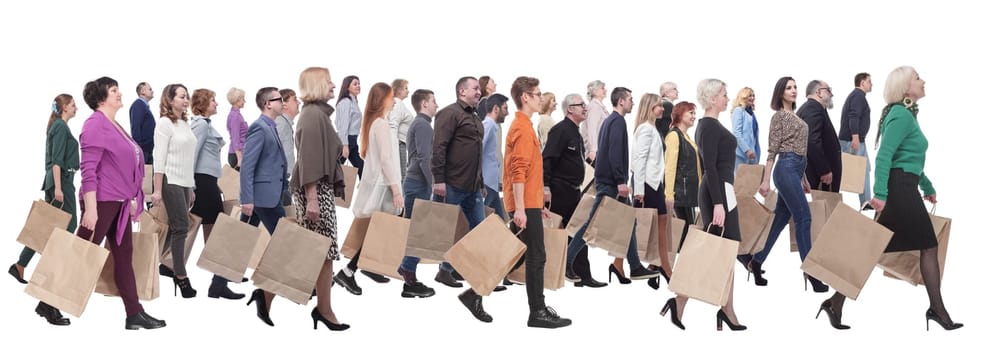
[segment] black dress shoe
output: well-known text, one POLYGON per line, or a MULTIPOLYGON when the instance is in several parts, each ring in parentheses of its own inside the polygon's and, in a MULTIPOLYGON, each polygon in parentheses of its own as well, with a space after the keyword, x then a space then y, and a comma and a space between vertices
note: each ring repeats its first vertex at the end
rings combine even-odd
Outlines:
POLYGON ((503 285, 498 285, 500 286, 496 286, 493 290, 494 292, 498 292, 505 291, 508 289, 507 287, 503 285))
POLYGON ((17 268, 17 264, 16 263, 11 265, 8 271, 10 275, 11 275, 20 283, 25 284, 29 283, 25 280, 24 280, 22 275, 17 268))
POLYGON ((162 263, 159 267, 159 273, 161 276, 174 278, 174 275, 173 270, 163 264, 162 263))
POLYGON ((362 295, 362 289, 358 285, 355 280, 354 276, 350 276, 346 275, 344 271, 340 270, 333 278, 334 282, 344 288, 349 292, 354 295, 362 295))
POLYGON ((401 296, 405 298, 412 298, 416 297, 423 298, 429 297, 435 295, 435 290, 431 288, 426 286, 422 282, 417 282, 413 284, 404 283, 402 293, 401 291, 401 296))
POLYGON ((515 284, 507 278, 504 278, 503 282, 502 282, 504 286, 509 286, 515 284))
POLYGON ((384 284, 382 283, 387 283, 391 280, 390 279, 382 275, 374 273, 364 270, 360 270, 361 273, 376 282, 379 283, 384 284))
POLYGON ((632 269, 630 273, 630 278, 634 280, 638 280, 647 279, 659 276, 659 272, 647 269, 640 266, 632 269))
POLYGON ((70 325, 70 320, 62 316, 61 312, 57 309, 45 303, 40 301, 36 307, 35 312, 41 317, 45 318, 47 322, 53 325, 61 326, 65 326, 70 325))
POLYGON ((244 299, 245 295, 241 293, 236 293, 229 289, 226 283, 218 283, 211 285, 208 291, 208 298, 222 298, 232 300, 244 299))
POLYGON ((145 310, 138 313, 127 317, 125 323, 125 327, 127 330, 148 329, 154 329, 161 328, 166 326, 166 322, 162 320, 159 320, 145 313, 145 310))
POLYGON ((547 308, 537 310, 531 313, 527 323, 528 327, 547 328, 551 329, 564 327, 572 324, 571 319, 562 318, 550 307, 545 307, 547 308))
POLYGON ((457 281, 464 281, 465 279, 455 270, 454 270, 450 272, 450 274, 453 279, 457 281))
POLYGON ((493 320, 492 316, 484 311, 482 303, 482 297, 476 294, 472 289, 469 289, 459 295, 458 298, 462 303, 471 313, 475 318, 483 322, 489 323, 493 320))
POLYGON ((459 288, 464 286, 454 278, 451 273, 441 269, 437 274, 434 279, 435 281, 443 284, 449 287, 454 288, 459 288))
POLYGON ((576 287, 584 287, 597 288, 604 287, 608 285, 608 283, 598 281, 592 278, 585 278, 579 282, 575 282, 574 285, 576 287))

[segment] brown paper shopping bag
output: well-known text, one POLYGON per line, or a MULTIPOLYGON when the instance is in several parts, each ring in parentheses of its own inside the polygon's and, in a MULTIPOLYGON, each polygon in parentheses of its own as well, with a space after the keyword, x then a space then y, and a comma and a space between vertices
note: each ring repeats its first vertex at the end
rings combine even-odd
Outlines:
MULTIPOLYGON (((133 247, 132 262, 136 282, 137 294, 140 300, 149 301, 158 298, 160 289, 158 268, 159 262, 159 238, 157 233, 149 232, 132 232, 133 247)), ((114 258, 110 253, 103 267, 98 281, 95 288, 95 293, 111 296, 120 296, 114 277, 114 258)), ((106 239, 106 248, 111 243, 106 239)))
POLYGON ((737 195, 737 206, 739 210, 739 221, 741 237, 741 241, 739 247, 739 254, 755 254, 763 250, 766 243, 768 232, 773 221, 774 217, 774 213, 751 196, 742 196, 737 195))
POLYGON ((270 234, 263 224, 260 224, 258 228, 258 238, 254 249, 252 253, 248 264, 248 268, 255 269, 257 270, 262 258, 271 238, 270 234))
POLYGON ((46 244, 45 251, 38 263, 25 290, 27 294, 62 311, 78 317, 82 314, 96 285, 109 253, 107 249, 70 233, 63 228, 55 228, 46 244))
POLYGON ((852 299, 856 299, 893 235, 891 231, 841 202, 834 210, 824 226, 820 235, 813 243, 812 247, 801 267, 803 271, 833 287, 842 294, 852 299))
MULTIPOLYGON (((656 209, 652 208, 634 208, 635 219, 637 224, 636 230, 637 248, 641 261, 650 262, 654 259, 658 260, 658 245, 659 233, 656 209)), ((616 256, 615 253, 608 252, 608 256, 616 256)))
POLYGON ((696 227, 691 227, 678 256, 668 287, 677 294, 700 300, 713 305, 722 306, 726 304, 732 284, 734 264, 740 243, 718 235, 710 234, 696 227))
POLYGON ((252 276, 252 280, 255 286, 269 292, 274 293, 302 305, 306 305, 310 299, 323 264, 331 245, 331 239, 302 227, 290 220, 284 218, 279 220, 278 224, 261 259, 260 263, 252 276))
MULTIPOLYGON (((921 274, 920 267, 920 251, 906 251, 898 252, 884 253, 881 257, 879 263, 879 267, 884 270, 884 276, 902 280, 915 286, 924 284, 921 274)), ((940 272, 940 278, 944 275, 945 269, 945 265, 952 220, 949 218, 935 215, 933 207, 930 217, 938 244, 938 253, 940 272)))
POLYGON ((154 182, 153 171, 153 166, 148 164, 144 166, 144 177, 142 183, 142 188, 144 196, 146 202, 151 202, 154 187, 153 180, 154 182))
POLYGON ((586 222, 589 219, 590 211, 595 200, 595 196, 592 194, 588 194, 584 193, 582 196, 565 228, 569 237, 573 237, 576 233, 586 222))
POLYGON ((444 259, 443 254, 448 250, 469 231, 469 224, 458 206, 420 199, 416 199, 413 208, 407 238, 405 255, 416 257, 430 261, 442 262, 444 259))
MULTIPOLYGON (((174 267, 174 258, 168 240, 167 227, 168 229, 166 212, 163 212, 163 216, 159 216, 160 212, 155 208, 162 208, 159 210, 163 211, 163 206, 153 206, 151 210, 154 222, 162 226, 161 230, 156 230, 160 235, 160 258, 161 264, 170 267, 174 267)), ((189 225, 185 240, 185 251, 184 262, 187 266, 188 261, 191 256, 191 252, 198 234, 202 220, 199 216, 189 213, 189 225)), ((141 221, 141 231, 143 226, 141 221)))
MULTIPOLYGON (((568 237, 563 229, 552 228, 544 228, 544 241, 546 256, 546 260, 544 270, 544 288, 551 290, 557 290, 564 286, 567 251, 567 245, 568 237)), ((526 269, 525 264, 521 264, 507 276, 508 279, 522 284, 526 284, 526 269)))
POLYGON ((65 212, 61 209, 41 200, 37 200, 33 202, 25 223, 16 240, 39 253, 43 253, 48 240, 54 229, 66 229, 71 219, 71 214, 65 212))
POLYGON ((378 211, 371 216, 366 235, 367 239, 363 243, 358 264, 358 268, 385 276, 403 280, 397 271, 405 254, 405 248, 409 230, 410 220, 378 211))
POLYGON ((336 206, 346 208, 350 208, 350 204, 352 200, 354 192, 356 188, 358 169, 348 165, 341 165, 343 173, 345 186, 344 191, 345 198, 337 197, 336 200, 336 206))
POLYGON ((759 164, 740 164, 736 169, 735 180, 733 185, 736 197, 753 197, 758 191, 762 182, 765 165, 759 164))
POLYGON ((618 201, 613 198, 605 196, 596 211, 583 237, 586 242, 591 246, 606 250, 613 256, 623 258, 627 256, 628 249, 635 220, 635 208, 618 201))
POLYGON ((342 255, 350 258, 356 256, 360 251, 367 233, 371 218, 367 217, 356 217, 351 224, 348 232, 340 250, 342 255))
POLYGON ((856 193, 860 194, 864 192, 866 173, 867 161, 866 157, 841 152, 841 185, 840 191, 856 193))
POLYGON ((512 269, 526 250, 526 245, 516 237, 497 216, 491 216, 484 220, 456 243, 444 255, 445 260, 451 264, 459 274, 463 276, 477 294, 483 296, 489 296, 494 289, 512 269))
POLYGON ((243 279, 260 236, 257 228, 220 212, 211 234, 206 242, 202 252, 197 262, 197 266, 231 281, 238 282, 243 279))
POLYGON ((240 199, 240 173, 228 165, 223 165, 221 171, 221 175, 218 181, 218 186, 223 194, 224 199, 228 201, 232 199, 236 201, 240 199))

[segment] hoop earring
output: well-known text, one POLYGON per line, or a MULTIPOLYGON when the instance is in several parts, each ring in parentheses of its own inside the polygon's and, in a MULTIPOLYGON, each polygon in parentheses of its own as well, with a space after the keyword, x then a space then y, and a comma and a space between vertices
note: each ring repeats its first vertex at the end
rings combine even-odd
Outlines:
POLYGON ((913 104, 913 99, 912 101, 909 97, 905 97, 902 101, 906 108, 907 107, 911 107, 913 104))

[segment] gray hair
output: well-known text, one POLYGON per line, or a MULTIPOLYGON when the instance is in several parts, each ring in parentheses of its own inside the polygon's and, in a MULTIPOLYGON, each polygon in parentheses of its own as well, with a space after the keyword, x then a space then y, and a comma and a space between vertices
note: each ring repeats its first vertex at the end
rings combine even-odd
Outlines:
POLYGON ((712 99, 720 93, 725 86, 725 83, 720 80, 711 78, 709 79, 705 79, 699 82, 697 89, 697 100, 703 109, 709 109, 712 104, 712 99))
POLYGON ((595 80, 591 82, 590 82, 587 87, 587 95, 591 100, 593 97, 593 92, 598 88, 605 86, 605 85, 606 84, 599 80, 595 80))
POLYGON ((666 92, 670 91, 672 89, 677 87, 677 84, 673 82, 667 82, 661 83, 659 91, 660 93, 660 97, 664 96, 666 92))
POLYGON ((807 84, 806 91, 806 96, 808 97, 816 94, 819 90, 822 84, 822 81, 818 80, 812 80, 807 84))
POLYGON ((583 101, 583 99, 581 95, 575 93, 567 95, 562 102, 562 106, 563 114, 568 117, 568 109, 570 105, 574 102, 576 98, 579 98, 579 100, 583 101))

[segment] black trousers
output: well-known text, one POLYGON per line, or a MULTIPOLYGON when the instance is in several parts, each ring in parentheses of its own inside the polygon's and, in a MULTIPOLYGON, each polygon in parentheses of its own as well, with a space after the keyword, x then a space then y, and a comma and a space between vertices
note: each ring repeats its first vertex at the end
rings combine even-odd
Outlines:
MULTIPOLYGON (((519 237, 527 247, 525 254, 514 266, 513 271, 524 263, 526 274, 526 287, 530 312, 546 308, 543 283, 544 277, 544 268, 547 257, 543 239, 544 232, 541 209, 529 209, 525 209, 527 222, 519 237)), ((521 232, 515 223, 511 223, 510 228, 513 233, 521 232)), ((514 217, 512 212, 509 217, 514 217)))
MULTIPOLYGON (((571 185, 563 184, 560 180, 552 181, 550 188, 552 194, 550 211, 563 217, 562 226, 565 227, 571 218, 582 196, 580 190, 571 185)), ((584 279, 589 280, 593 278, 591 271, 590 263, 588 259, 588 249, 581 249, 574 260, 573 266, 573 272, 584 279)), ((569 241, 572 241, 570 236, 569 241)))
POLYGON ((681 207, 675 206, 673 209, 676 216, 677 217, 685 221, 686 224, 683 227, 680 241, 678 245, 678 253, 683 244, 688 232, 690 225, 693 225, 695 222, 695 213, 693 207, 681 207))

